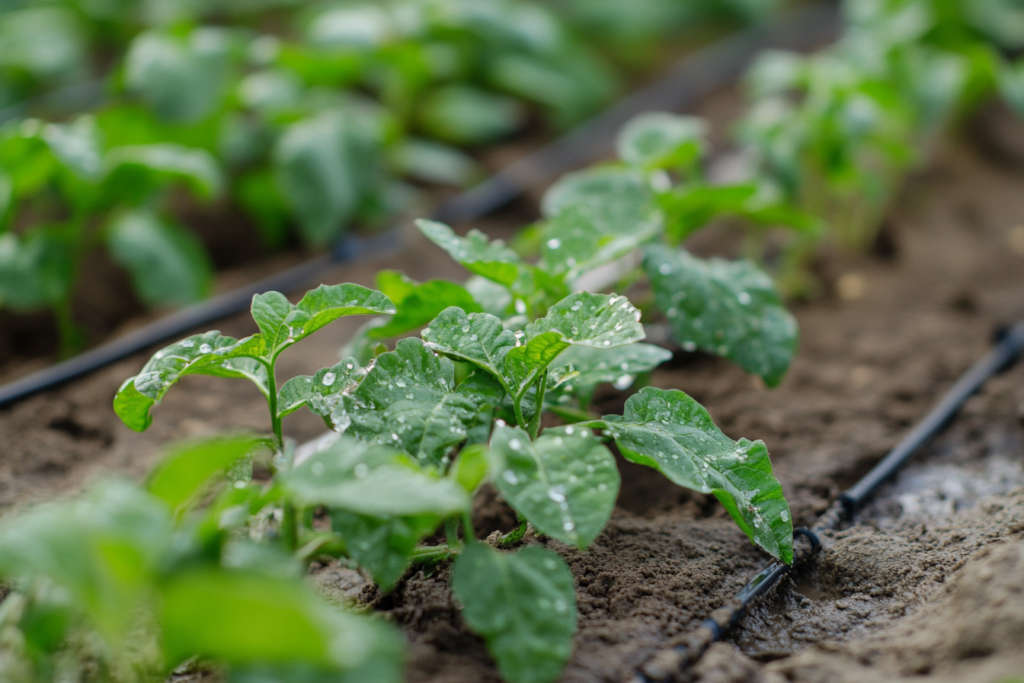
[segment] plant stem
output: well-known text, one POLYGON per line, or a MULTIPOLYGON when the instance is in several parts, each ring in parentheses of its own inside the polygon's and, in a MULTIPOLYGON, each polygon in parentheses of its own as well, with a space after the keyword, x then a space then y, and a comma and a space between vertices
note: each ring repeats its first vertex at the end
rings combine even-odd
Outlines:
POLYGON ((528 523, 525 518, 519 517, 520 524, 516 529, 504 535, 498 540, 497 545, 500 547, 507 547, 519 542, 526 534, 528 523))
MULTIPOLYGON (((276 473, 278 467, 275 463, 284 453, 284 447, 282 427, 282 419, 278 411, 278 402, 275 367, 276 356, 268 362, 263 363, 267 370, 268 393, 267 398, 274 439, 274 456, 271 460, 271 469, 276 473)), ((290 552, 295 552, 298 548, 298 518, 294 504, 291 500, 286 500, 282 506, 282 518, 280 532, 285 548, 290 552)))
POLYGON ((268 384, 268 393, 267 398, 271 421, 272 429, 275 441, 275 449, 279 455, 283 453, 283 446, 282 419, 278 411, 278 399, 276 383, 275 359, 271 359, 271 361, 263 363, 267 370, 268 384))
POLYGON ((439 545, 437 546, 424 546, 416 549, 409 558, 412 563, 430 563, 444 560, 451 556, 460 552, 459 548, 448 545, 439 545))
POLYGON ((78 339, 78 332, 73 320, 71 308, 71 296, 70 292, 55 305, 54 309, 59 335, 59 357, 63 359, 74 355, 79 346, 78 339))
POLYGON ((525 430, 529 427, 522 413, 521 400, 513 400, 513 406, 516 419, 519 427, 525 430))
POLYGON ((459 547, 461 544, 458 537, 458 520, 454 518, 446 520, 445 527, 446 540, 449 547, 459 547))
POLYGON ((286 549, 290 552, 295 552, 298 548, 298 530, 297 513, 294 504, 290 501, 286 501, 283 505, 283 511, 280 532, 286 549))
POLYGON ((539 431, 543 409, 543 404, 546 391, 547 379, 547 371, 544 370, 538 385, 536 396, 536 404, 534 414, 527 428, 529 434, 532 440, 536 440, 539 431))
POLYGON ((464 540, 467 545, 473 543, 477 542, 473 525, 471 512, 467 511, 462 513, 462 519, 464 540))

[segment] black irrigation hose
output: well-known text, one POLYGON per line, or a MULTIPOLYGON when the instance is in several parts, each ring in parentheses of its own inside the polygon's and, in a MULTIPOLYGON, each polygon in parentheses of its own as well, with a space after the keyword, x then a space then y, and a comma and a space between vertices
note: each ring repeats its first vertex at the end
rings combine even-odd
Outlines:
MULTIPOLYGON (((590 121, 514 163, 477 186, 441 204, 432 214, 439 220, 456 223, 475 220, 503 206, 528 189, 544 185, 565 173, 602 157, 619 127, 635 114, 653 109, 678 110, 692 105, 700 99, 735 82, 757 52, 767 48, 800 50, 812 48, 834 37, 839 24, 838 13, 833 3, 822 1, 792 10, 767 26, 744 29, 680 60, 668 75, 624 99, 590 121)), ((322 255, 283 272, 173 313, 129 334, 106 343, 80 355, 0 387, 0 408, 87 374, 193 328, 245 310, 254 294, 271 290, 292 291, 339 263, 382 252, 398 244, 398 228, 371 239, 345 236, 330 254, 322 255)))
POLYGON ((752 601, 768 592, 796 566, 811 558, 820 547, 818 533, 834 529, 843 521, 852 518, 856 510, 871 498, 881 484, 893 476, 912 454, 945 425, 967 399, 979 390, 989 378, 1013 365, 1024 352, 1024 320, 1007 331, 993 349, 964 373, 942 399, 908 435, 852 487, 840 495, 830 508, 816 522, 812 529, 799 528, 794 531, 794 541, 800 536, 808 542, 795 547, 794 563, 789 566, 775 560, 759 572, 729 603, 716 611, 676 646, 657 653, 639 668, 631 683, 660 683, 676 680, 677 674, 696 662, 708 647, 739 621, 752 601))

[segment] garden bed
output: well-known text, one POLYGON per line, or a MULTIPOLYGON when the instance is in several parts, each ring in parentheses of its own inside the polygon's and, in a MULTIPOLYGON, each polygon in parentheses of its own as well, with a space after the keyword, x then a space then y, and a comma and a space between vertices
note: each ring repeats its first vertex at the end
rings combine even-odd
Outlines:
MULTIPOLYGON (((1005 154, 1011 142, 982 143, 973 135, 941 143, 927 168, 912 178, 887 220, 884 249, 862 260, 831 256, 820 267, 831 293, 794 310, 801 324, 801 349, 782 387, 769 391, 723 360, 686 353, 654 374, 655 386, 681 388, 705 405, 725 434, 765 440, 798 524, 808 524, 888 450, 988 346, 994 327, 1024 318, 1024 256, 1018 227, 1024 219, 1021 172, 1005 154)), ((1021 606, 1024 500, 1016 493, 1024 443, 1024 366, 990 382, 946 432, 917 457, 909 472, 850 528, 829 536, 816 563, 751 614, 743 626, 709 651, 693 673, 699 681, 890 679, 927 673, 931 680, 992 680, 1020 671, 1021 606), (950 480, 983 482, 962 494, 947 489, 950 480), (930 467, 960 468, 953 477, 928 474, 930 467), (939 492, 962 501, 943 509, 939 492)), ((698 624, 739 589, 764 560, 712 499, 678 489, 650 470, 620 462, 624 480, 618 504, 607 529, 585 553, 548 541, 574 569, 580 618, 573 657, 563 675, 566 681, 625 681, 646 658, 698 624)), ((78 489, 93 475, 115 471, 141 477, 167 440, 235 428, 266 429, 261 396, 246 383, 223 383, 215 378, 189 377, 159 408, 160 417, 144 435, 125 429, 110 410, 110 399, 124 378, 139 370, 142 356, 125 360, 83 380, 0 412, 5 455, 0 465, 0 506, 9 509, 78 489)), ((314 581, 326 591, 358 596, 402 625, 410 641, 410 681, 498 681, 482 640, 465 629, 447 588, 447 568, 427 577, 413 572, 389 595, 361 585, 356 573, 327 564, 314 570, 314 581)), ((341 267, 324 279, 371 285, 379 268, 398 268, 416 279, 455 276, 444 259, 423 257, 431 247, 411 236, 409 249, 395 256, 341 267)), ((342 320, 304 344, 304 354, 282 358, 281 373, 290 376, 334 363, 338 348, 359 323, 342 320)), ((496 503, 477 505, 478 528, 510 530, 513 517, 496 503)), ((287 417, 286 432, 301 440, 319 435, 323 423, 308 413, 287 417)), ((523 205, 480 226, 497 235, 531 217, 523 205)), ((222 332, 240 337, 255 330, 247 315, 218 324, 222 332)), ((603 412, 620 412, 625 395, 610 393, 601 400, 603 412)), ((980 127, 996 131, 999 118, 980 127)))

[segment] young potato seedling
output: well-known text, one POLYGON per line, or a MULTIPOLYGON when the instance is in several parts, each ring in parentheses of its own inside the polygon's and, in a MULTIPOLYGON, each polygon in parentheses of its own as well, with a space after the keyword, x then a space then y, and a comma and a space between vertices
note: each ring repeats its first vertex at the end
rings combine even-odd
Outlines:
MULTIPOLYGON (((501 548, 519 543, 530 525, 538 533, 582 549, 592 544, 608 521, 621 484, 614 457, 606 442, 614 441, 625 458, 657 469, 678 485, 717 496, 752 541, 783 561, 792 560, 792 522, 763 443, 725 438, 701 407, 682 392, 647 388, 629 398, 624 414, 543 430, 542 416, 561 387, 573 379, 591 386, 608 378, 607 369, 634 374, 650 370, 669 354, 645 343, 639 311, 623 296, 576 292, 546 306, 545 315, 528 320, 519 314, 504 319, 484 311, 448 306, 427 323, 419 337, 404 338, 364 363, 351 356, 310 376, 293 377, 278 388, 273 364, 284 349, 341 315, 396 312, 394 320, 422 321, 418 306, 438 303, 413 294, 422 287, 436 293, 443 288, 385 275, 390 291, 403 293, 397 307, 382 293, 353 285, 321 286, 293 305, 276 292, 254 297, 252 311, 261 333, 238 341, 213 332, 192 337, 156 353, 140 374, 125 381, 115 400, 116 413, 132 428, 143 430, 151 423, 150 408, 184 375, 198 373, 251 379, 268 398, 275 454, 269 491, 281 511, 271 524, 284 547, 304 560, 335 555, 358 564, 386 591, 395 585, 411 563, 433 563, 453 557, 452 587, 468 625, 485 638, 503 677, 511 683, 555 680, 568 660, 576 622, 575 591, 571 572, 557 553, 534 545, 510 552, 501 548), (471 496, 485 480, 493 484, 520 517, 521 524, 492 546, 477 539, 471 516, 471 496), (280 418, 306 405, 341 436, 317 451, 295 459, 284 445, 280 418), (444 527, 446 542, 423 545, 423 541, 444 527), (313 524, 314 518, 329 519, 329 528, 313 524)), ((446 291, 480 309, 485 306, 453 282, 446 291)), ((509 273, 496 274, 512 284, 533 266, 513 263, 509 273)), ((490 255, 502 246, 478 240, 470 246, 490 255)))

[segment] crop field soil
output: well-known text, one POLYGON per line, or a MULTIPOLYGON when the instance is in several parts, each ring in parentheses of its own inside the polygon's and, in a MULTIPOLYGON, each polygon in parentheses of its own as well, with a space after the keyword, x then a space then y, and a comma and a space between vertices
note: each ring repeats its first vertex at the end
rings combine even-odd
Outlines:
MULTIPOLYGON (((653 373, 653 386, 682 389, 704 405, 727 436, 764 439, 790 504, 795 525, 808 525, 890 448, 989 347, 996 327, 1024 319, 1024 192, 1024 156, 1018 156, 1024 127, 991 108, 961 133, 938 142, 927 165, 912 175, 889 214, 875 253, 859 258, 830 255, 817 268, 826 290, 821 298, 792 307, 801 328, 800 350, 782 386, 769 390, 735 366, 712 356, 682 353, 653 373)), ((824 550, 705 655, 685 680, 712 682, 799 681, 1002 681, 1024 672, 1024 469, 1024 364, 993 379, 848 528, 823 537, 824 550)), ((528 534, 524 543, 545 545, 567 560, 576 581, 579 621, 572 657, 561 680, 577 682, 624 681, 657 650, 670 647, 740 589, 765 560, 712 497, 684 491, 653 471, 619 459, 623 485, 609 525, 585 552, 528 534)), ((168 440, 234 429, 266 430, 262 398, 252 386, 206 377, 188 377, 161 405, 154 427, 141 435, 125 428, 109 408, 111 398, 124 378, 138 371, 145 359, 141 355, 0 412, 0 506, 7 511, 78 490, 96 475, 116 471, 140 479, 168 440)), ((449 565, 411 570, 386 594, 352 570, 332 562, 314 564, 309 580, 328 598, 370 606, 401 627, 411 644, 407 673, 411 682, 462 683, 501 680, 482 639, 465 627, 449 587, 449 565)), ((430 245, 415 235, 400 254, 340 268, 326 280, 372 285, 377 270, 396 267, 416 279, 457 276, 443 259, 423 257, 430 245)), ((335 363, 338 346, 354 333, 359 321, 341 320, 278 365, 289 376, 335 363)), ((494 495, 478 497, 473 519, 479 536, 515 528, 515 513, 494 495)), ((300 441, 320 435, 324 424, 304 411, 286 418, 287 432, 300 441)), ((524 206, 479 227, 501 237, 533 209, 524 206)), ((621 413, 626 394, 608 389, 594 401, 599 413, 621 413)), ((256 330, 248 314, 223 321, 221 332, 240 337, 256 330)), ((719 233, 689 246, 698 254, 722 246, 719 233)))

